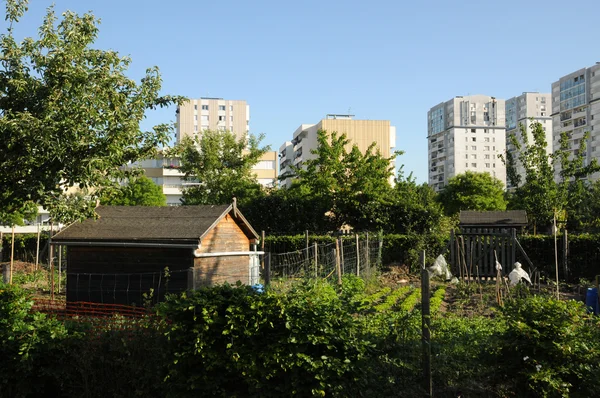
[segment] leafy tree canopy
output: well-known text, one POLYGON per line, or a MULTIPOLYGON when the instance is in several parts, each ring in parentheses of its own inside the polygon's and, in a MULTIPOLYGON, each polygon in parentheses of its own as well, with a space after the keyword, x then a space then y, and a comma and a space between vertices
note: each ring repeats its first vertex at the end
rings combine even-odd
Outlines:
POLYGON ((126 185, 120 187, 111 193, 104 196, 101 200, 101 204, 105 205, 128 206, 167 206, 166 197, 163 193, 161 187, 156 184, 149 178, 144 175, 132 178, 126 185))
POLYGON ((463 174, 460 174, 450 178, 447 185, 440 192, 438 198, 447 215, 453 215, 463 210, 485 211, 506 210, 506 202, 502 182, 488 173, 482 173, 467 171, 463 174))
POLYGON ((538 227, 545 227, 550 225, 555 216, 560 223, 566 223, 568 219, 567 215, 579 202, 585 188, 582 179, 600 170, 596 158, 587 163, 585 155, 589 133, 585 133, 576 151, 572 151, 569 135, 563 133, 559 141, 559 148, 553 152, 548 150, 548 143, 546 139, 546 133, 540 123, 531 121, 530 128, 533 141, 530 142, 526 127, 521 124, 519 137, 513 134, 508 138, 515 149, 514 154, 509 152, 500 157, 507 167, 507 176, 511 185, 516 187, 509 197, 509 207, 527 210, 529 221, 535 233, 538 227), (519 175, 517 168, 519 164, 524 168, 524 176, 519 175))
POLYGON ((329 135, 326 131, 318 131, 317 135, 318 147, 310 152, 316 156, 305 161, 301 167, 294 167, 293 172, 294 176, 298 178, 297 184, 305 188, 308 194, 322 203, 322 207, 326 209, 332 224, 339 228, 345 225, 350 225, 356 230, 379 230, 387 221, 387 215, 386 206, 389 202, 389 196, 391 188, 390 179, 393 175, 393 169, 392 160, 401 153, 396 151, 390 158, 384 158, 376 147, 376 143, 371 144, 363 154, 355 144, 348 152, 349 140, 346 135, 333 132, 329 135))
MULTIPOLYGON (((14 28, 27 9, 27 0, 6 0, 7 31, 0 35, 0 188, 0 207, 8 214, 17 212, 29 201, 48 208, 59 201, 67 187, 94 188, 86 198, 87 203, 94 203, 105 187, 113 187, 133 172, 121 167, 129 162, 153 157, 157 146, 166 144, 172 128, 166 125, 156 126, 153 131, 140 131, 139 124, 146 110, 181 102, 182 97, 160 96, 161 78, 156 67, 148 69, 144 78, 138 83, 125 76, 130 60, 111 50, 103 51, 92 47, 98 33, 98 21, 91 13, 80 16, 68 11, 59 18, 50 7, 39 31, 39 38, 29 37, 20 42, 15 39, 14 28)), ((94 205, 82 206, 79 216, 84 217, 92 213, 94 205)))
POLYGON ((235 196, 242 205, 261 193, 262 187, 257 181, 252 169, 258 162, 263 154, 269 150, 269 146, 259 147, 263 136, 257 137, 253 135, 237 139, 235 134, 227 131, 207 131, 203 132, 200 138, 185 137, 168 155, 180 158, 181 166, 180 170, 184 173, 188 181, 195 183, 183 191, 182 202, 187 205, 216 204, 225 204, 230 203, 235 196))

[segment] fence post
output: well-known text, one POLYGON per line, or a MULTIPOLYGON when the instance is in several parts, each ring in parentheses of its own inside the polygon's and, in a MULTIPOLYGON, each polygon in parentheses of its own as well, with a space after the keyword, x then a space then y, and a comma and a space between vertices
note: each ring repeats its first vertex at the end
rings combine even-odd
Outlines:
POLYGON ((38 222, 37 227, 37 236, 36 253, 35 266, 34 270, 37 271, 38 267, 39 259, 39 255, 40 237, 41 232, 40 228, 40 224, 38 222))
POLYGON ((54 274, 53 253, 52 239, 53 231, 53 223, 51 223, 50 225, 49 242, 48 240, 49 252, 49 264, 51 284, 50 291, 51 289, 51 300, 54 300, 54 274))
MULTIPOLYGON (((5 267, 2 267, 3 273, 3 281, 4 283, 8 283, 9 277, 9 270, 7 266, 3 266, 5 267)), ((3 242, 4 242, 3 238, 3 234, 4 233, 0 232, 0 263, 3 262, 3 242)))
POLYGON ((265 275, 264 273, 265 286, 269 286, 271 282, 271 270, 270 266, 271 260, 271 254, 269 251, 268 257, 266 253, 262 256, 267 256, 265 261, 264 264, 264 269, 265 275))
POLYGON ((568 234, 566 228, 564 229, 563 240, 563 259, 564 277, 566 282, 568 282, 569 278, 568 277, 569 272, 568 267, 568 234))
POLYGON ((340 261, 339 241, 339 239, 336 239, 336 248, 334 253, 335 257, 336 266, 336 270, 338 282, 338 286, 342 284, 342 279, 340 261))
POLYGON ((383 242, 383 232, 381 232, 379 236, 378 249, 378 255, 377 266, 381 267, 382 265, 382 260, 383 242))
POLYGON ((369 239, 369 234, 370 233, 366 232, 366 269, 369 270, 370 270, 370 256, 369 239))
POLYGON ((13 275, 14 255, 15 234, 15 227, 13 223, 12 227, 12 231, 11 250, 10 264, 9 273, 9 284, 12 284, 13 275))
POLYGON ((360 261, 359 242, 359 238, 358 234, 355 234, 356 246, 356 275, 359 276, 360 276, 360 261))
POLYGON ((338 237, 340 244, 339 242, 340 250, 340 268, 342 275, 344 272, 344 263, 345 265, 344 256, 343 240, 342 236, 340 236, 338 237))
POLYGON ((318 278, 318 246, 317 242, 314 242, 314 255, 315 273, 315 278, 318 278))
POLYGON ((422 325, 422 357, 425 394, 426 397, 432 397, 432 383, 431 360, 430 329, 430 295, 429 274, 425 266, 425 251, 423 251, 420 256, 421 268, 421 281, 422 325))
MULTIPOLYGON (((265 232, 263 229, 261 232, 261 250, 264 254, 265 252, 265 232)), ((265 265, 264 256, 265 256, 263 253, 261 260, 261 269, 264 270, 265 265)))

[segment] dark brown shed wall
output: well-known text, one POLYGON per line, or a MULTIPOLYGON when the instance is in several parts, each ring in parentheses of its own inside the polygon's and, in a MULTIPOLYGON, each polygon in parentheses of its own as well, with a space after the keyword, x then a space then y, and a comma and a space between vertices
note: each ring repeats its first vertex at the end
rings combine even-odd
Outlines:
POLYGON ((107 303, 143 305, 145 301, 155 302, 163 297, 166 292, 179 292, 184 291, 188 288, 189 270, 193 265, 193 249, 150 248, 130 247, 84 247, 70 246, 68 250, 67 291, 67 301, 86 301, 107 303), (166 278, 165 271, 168 266, 170 275, 166 278))

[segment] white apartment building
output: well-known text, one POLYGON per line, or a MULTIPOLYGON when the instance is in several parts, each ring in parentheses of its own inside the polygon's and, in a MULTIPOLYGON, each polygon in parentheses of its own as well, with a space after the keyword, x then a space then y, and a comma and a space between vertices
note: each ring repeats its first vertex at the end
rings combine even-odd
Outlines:
POLYGON ((505 129, 505 101, 494 97, 483 95, 471 95, 469 96, 458 96, 450 100, 439 104, 430 109, 427 116, 428 120, 428 183, 436 191, 441 190, 451 177, 468 171, 479 172, 487 172, 506 184, 506 169, 498 157, 505 149, 506 140, 505 129))
MULTIPOLYGON (((279 156, 280 160, 280 177, 291 170, 290 164, 300 168, 305 161, 317 157, 310 152, 318 147, 317 134, 318 130, 325 130, 330 134, 335 131, 340 135, 345 133, 349 141, 347 151, 355 144, 363 154, 374 141, 382 156, 388 158, 393 153, 396 143, 396 128, 390 125, 390 120, 355 120, 353 115, 330 114, 316 124, 301 124, 293 134, 292 142, 285 142, 280 148, 279 156)), ((280 183, 289 187, 292 182, 292 178, 287 178, 280 183)), ((389 182, 393 182, 392 176, 389 182)), ((393 162, 391 166, 395 166, 393 162)))
MULTIPOLYGON (((552 103, 552 97, 550 93, 525 92, 518 96, 507 99, 505 104, 506 114, 506 151, 512 153, 516 162, 517 173, 521 176, 522 184, 525 180, 525 174, 523 166, 518 159, 519 154, 509 140, 509 136, 514 134, 520 143, 523 143, 521 131, 521 124, 526 128, 528 142, 532 145, 533 141, 530 124, 539 122, 546 133, 546 138, 547 146, 546 150, 549 155, 552 151, 552 141, 553 123, 551 113, 552 103)), ((514 188, 507 179, 507 189, 513 189, 514 188)))
MULTIPOLYGON (((573 154, 579 153, 579 146, 585 132, 590 132, 590 137, 586 150, 586 160, 596 159, 600 160, 600 62, 597 62, 594 66, 577 70, 561 78, 552 84, 552 91, 553 147, 556 151, 559 147, 559 141, 562 134, 567 133, 573 154)), ((557 164, 555 178, 559 179, 560 168, 557 164)), ((600 178, 600 173, 591 176, 592 181, 600 178)))

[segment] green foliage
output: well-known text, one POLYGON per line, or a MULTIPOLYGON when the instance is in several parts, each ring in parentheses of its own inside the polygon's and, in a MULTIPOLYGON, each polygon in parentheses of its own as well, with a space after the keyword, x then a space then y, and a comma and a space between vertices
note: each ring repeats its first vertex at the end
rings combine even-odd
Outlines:
POLYGON ((262 187, 257 181, 252 168, 269 149, 269 147, 259 147, 263 136, 258 137, 251 135, 237 139, 235 134, 228 131, 215 131, 205 130, 199 138, 185 137, 169 154, 180 158, 181 164, 181 170, 189 181, 198 183, 183 190, 182 202, 187 205, 229 204, 235 196, 241 205, 261 195, 262 187))
POLYGON ((507 176, 511 185, 516 187, 509 197, 509 207, 513 209, 523 209, 527 211, 529 223, 534 232, 539 228, 549 227, 555 217, 559 223, 566 223, 568 219, 568 210, 574 209, 579 201, 582 194, 583 184, 581 180, 600 170, 596 158, 587 163, 585 158, 587 142, 590 133, 585 133, 575 151, 572 150, 567 134, 563 133, 559 141, 559 148, 551 152, 546 138, 546 134, 540 122, 531 122, 530 127, 530 135, 524 125, 520 125, 520 132, 519 137, 513 134, 507 138, 515 149, 515 154, 499 155, 507 168, 507 176), (524 180, 517 174, 517 165, 524 167, 525 176, 524 180), (529 143, 529 135, 533 138, 533 142, 529 143))
POLYGON ((166 144, 172 128, 166 125, 159 125, 149 132, 140 131, 139 124, 147 110, 180 102, 180 97, 160 96, 161 78, 157 68, 150 68, 139 84, 125 76, 131 60, 111 50, 103 51, 92 47, 98 35, 98 21, 91 13, 80 16, 67 11, 59 19, 51 6, 38 32, 39 38, 27 37, 18 43, 12 30, 26 10, 27 1, 7 0, 6 11, 7 31, 0 36, 0 90, 3 94, 0 100, 0 182, 0 206, 7 215, 18 212, 26 202, 32 202, 50 209, 52 203, 67 187, 94 188, 89 194, 88 201, 92 204, 105 187, 113 186, 132 172, 123 168, 124 164, 153 156, 157 146, 166 144))
POLYGON ((127 184, 104 196, 101 200, 101 205, 128 206, 166 206, 166 197, 163 193, 161 187, 156 184, 148 177, 142 175, 137 177, 133 177, 127 184))
POLYGON ((318 147, 312 152, 316 157, 304 161, 301 167, 294 167, 293 174, 298 179, 296 183, 306 188, 307 196, 323 204, 319 208, 327 208, 328 216, 337 230, 344 225, 351 225, 356 231, 380 230, 387 221, 387 214, 386 207, 391 188, 389 180, 393 174, 393 168, 390 162, 401 153, 396 153, 389 158, 382 157, 375 143, 371 144, 363 155, 355 144, 348 153, 347 147, 350 143, 346 135, 333 132, 329 135, 326 131, 320 130, 317 134, 318 147))
POLYGON ((38 212, 37 204, 36 206, 33 202, 28 201, 23 203, 20 208, 13 208, 13 211, 9 213, 4 212, 0 209, 0 225, 7 226, 20 226, 24 225, 26 221, 30 221, 35 220, 38 212))
POLYGON ((488 173, 480 173, 467 171, 463 174, 459 174, 451 178, 439 194, 438 199, 445 211, 447 215, 453 215, 458 213, 462 210, 485 211, 506 210, 506 202, 504 196, 504 190, 503 183, 488 173))
POLYGON ((511 371, 511 378, 509 382, 524 389, 529 396, 575 396, 586 397, 596 395, 598 375, 600 377, 600 334, 598 321, 588 314, 582 303, 573 301, 562 301, 540 296, 524 299, 508 300, 502 310, 508 328, 501 338, 499 355, 503 358, 501 365, 504 371, 511 371))
POLYGON ((321 396, 325 395, 344 396, 357 391, 361 368, 370 343, 356 335, 356 321, 345 311, 333 287, 320 282, 296 286, 285 295, 279 295, 268 290, 262 294, 256 293, 249 287, 224 286, 196 291, 188 297, 171 300, 162 307, 161 312, 173 322, 167 335, 174 349, 175 360, 170 364, 168 380, 170 395, 179 397, 204 395, 231 396, 321 396))

